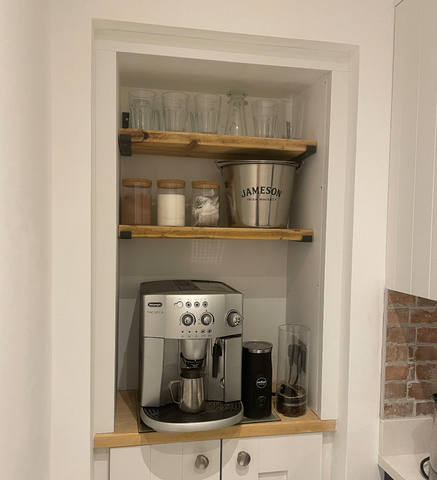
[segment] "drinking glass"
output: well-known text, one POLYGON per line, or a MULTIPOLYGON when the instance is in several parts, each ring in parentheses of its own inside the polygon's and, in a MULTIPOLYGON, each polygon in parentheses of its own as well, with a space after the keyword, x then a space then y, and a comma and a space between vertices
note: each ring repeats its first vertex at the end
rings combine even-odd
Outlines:
POLYGON ((225 130, 225 134, 229 135, 238 136, 247 136, 247 130, 245 106, 247 105, 247 101, 245 101, 245 97, 248 96, 246 92, 239 90, 228 91, 227 95, 229 98, 229 108, 226 126, 225 130))
POLYGON ((196 132, 201 133, 208 133, 217 134, 220 120, 221 102, 221 98, 219 95, 209 94, 199 94, 194 97, 195 124, 196 132))
POLYGON ((298 139, 302 138, 303 119, 305 102, 304 104, 304 98, 295 95, 289 98, 285 98, 281 99, 282 128, 282 138, 289 139, 298 139))
POLYGON ((183 92, 171 91, 162 94, 163 129, 167 131, 178 131, 182 132, 185 131, 187 120, 188 109, 189 95, 183 92))
POLYGON ((252 102, 252 109, 254 129, 254 137, 274 137, 275 133, 278 113, 278 102, 266 99, 263 99, 252 102))
POLYGON ((154 129, 159 128, 159 114, 156 108, 156 94, 151 91, 139 89, 135 89, 128 92, 130 110, 129 123, 129 128, 140 129, 154 129))
POLYGON ((307 403, 308 381, 308 368, 310 337, 310 330, 307 326, 292 324, 285 324, 278 327, 279 334, 278 343, 278 361, 276 391, 277 405, 277 411, 286 416, 293 417, 304 415, 306 411, 307 403))

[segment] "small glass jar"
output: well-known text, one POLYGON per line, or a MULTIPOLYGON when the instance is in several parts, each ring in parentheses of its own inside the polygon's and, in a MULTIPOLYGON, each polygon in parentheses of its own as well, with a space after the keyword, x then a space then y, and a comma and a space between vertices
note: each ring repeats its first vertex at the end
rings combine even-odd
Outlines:
POLYGON ((151 225, 151 214, 152 206, 151 191, 152 181, 147 179, 135 178, 126 178, 122 180, 122 224, 127 225, 151 225))
POLYGON ((219 206, 220 186, 218 182, 210 181, 192 181, 192 226, 208 226, 215 227, 219 226, 219 206))
POLYGON ((158 189, 157 202, 157 222, 158 226, 185 226, 185 187, 186 183, 184 180, 170 179, 164 179, 157 182, 158 189))

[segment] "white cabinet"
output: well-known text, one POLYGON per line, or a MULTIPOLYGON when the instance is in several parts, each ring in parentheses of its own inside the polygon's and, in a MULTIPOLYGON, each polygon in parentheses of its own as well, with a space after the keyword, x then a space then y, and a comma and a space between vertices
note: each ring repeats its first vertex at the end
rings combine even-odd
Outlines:
POLYGON ((238 480, 242 478, 246 480, 256 480, 260 479, 267 480, 321 480, 322 450, 322 433, 279 436, 241 439, 222 440, 222 480, 238 480))
POLYGON ((110 449, 110 472, 109 476, 110 480, 150 480, 151 476, 150 471, 150 460, 151 452, 150 446, 137 446, 133 447, 123 447, 110 449))
POLYGON ((322 461, 322 433, 276 436, 180 443, 160 445, 111 448, 110 453, 110 473, 109 480, 265 480, 320 480, 322 461))
POLYGON ((180 443, 148 446, 138 446, 114 448, 110 450, 110 480, 220 480, 220 440, 180 443))
POLYGON ((437 211, 434 207, 437 200, 437 195, 435 186, 437 177, 435 145, 436 135, 437 66, 435 59, 437 52, 437 3, 432 0, 405 0, 396 7, 391 146, 389 188, 387 254, 387 288, 427 298, 437 298, 437 211))

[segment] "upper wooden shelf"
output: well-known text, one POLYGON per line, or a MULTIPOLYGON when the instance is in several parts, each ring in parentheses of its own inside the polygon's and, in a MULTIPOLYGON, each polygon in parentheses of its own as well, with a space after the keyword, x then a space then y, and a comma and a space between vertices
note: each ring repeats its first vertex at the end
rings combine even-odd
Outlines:
POLYGON ((261 159, 294 160, 298 162, 315 153, 317 142, 313 141, 286 139, 250 137, 193 133, 130 129, 119 129, 119 144, 121 155, 128 156, 135 154, 142 154, 187 157, 222 159, 261 159))
POLYGON ((301 242, 312 242, 313 230, 303 229, 275 229, 253 228, 206 227, 176 227, 154 226, 119 225, 119 238, 127 239, 136 238, 152 238, 219 239, 250 240, 281 240, 301 242))
POLYGON ((108 448, 141 445, 148 445, 223 439, 253 437, 332 431, 336 430, 336 420, 320 420, 309 408, 304 416, 294 418, 286 417, 276 412, 281 421, 275 422, 239 424, 226 428, 208 431, 183 433, 161 433, 157 432, 139 433, 137 419, 138 415, 137 396, 137 391, 118 391, 117 400, 114 432, 94 434, 94 448, 108 448))

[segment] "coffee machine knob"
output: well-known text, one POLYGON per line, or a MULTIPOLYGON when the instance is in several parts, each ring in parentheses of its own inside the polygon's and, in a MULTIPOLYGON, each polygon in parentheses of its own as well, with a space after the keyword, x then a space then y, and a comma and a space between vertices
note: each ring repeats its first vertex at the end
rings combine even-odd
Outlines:
POLYGON ((195 320, 195 318, 193 314, 189 313, 182 314, 181 321, 184 326, 190 326, 194 324, 195 320))
POLYGON ((213 315, 209 313, 203 313, 200 319, 202 324, 207 326, 211 324, 213 320, 213 315))
POLYGON ((235 310, 232 310, 227 314, 226 319, 227 324, 231 327, 235 327, 241 324, 241 322, 243 318, 239 312, 235 310))

